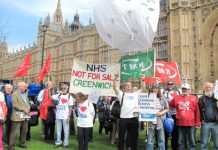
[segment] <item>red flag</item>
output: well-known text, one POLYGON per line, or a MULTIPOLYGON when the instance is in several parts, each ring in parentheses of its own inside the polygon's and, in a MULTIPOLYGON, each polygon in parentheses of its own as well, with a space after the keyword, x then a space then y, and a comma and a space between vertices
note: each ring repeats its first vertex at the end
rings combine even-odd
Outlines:
POLYGON ((18 67, 18 68, 15 73, 15 76, 26 76, 28 73, 29 68, 30 70, 30 61, 31 55, 29 51, 26 56, 22 62, 18 67))
POLYGON ((177 84, 181 84, 180 76, 178 68, 177 63, 169 62, 156 62, 155 67, 155 77, 147 78, 146 77, 145 81, 147 84, 162 83, 167 83, 168 80, 172 80, 177 84))
POLYGON ((43 67, 40 73, 39 74, 36 78, 35 82, 38 83, 40 82, 38 81, 41 81, 44 77, 46 74, 47 73, 50 71, 50 64, 51 58, 51 54, 49 54, 46 60, 46 62, 43 67))

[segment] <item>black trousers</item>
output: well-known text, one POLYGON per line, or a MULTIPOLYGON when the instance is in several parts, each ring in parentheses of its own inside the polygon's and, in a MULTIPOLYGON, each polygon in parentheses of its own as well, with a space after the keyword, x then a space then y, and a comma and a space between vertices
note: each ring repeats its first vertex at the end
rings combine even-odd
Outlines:
POLYGON ((76 133, 75 129, 74 116, 74 111, 71 112, 70 123, 70 133, 71 135, 75 135, 76 133))
MULTIPOLYGON (((173 130, 171 134, 172 139, 171 140, 171 149, 173 150, 177 150, 178 148, 178 129, 176 125, 176 116, 175 115, 171 115, 174 120, 175 125, 174 126, 173 130)), ((165 130, 165 150, 169 149, 167 148, 168 144, 168 140, 169 136, 166 132, 165 130)))
POLYGON ((126 134, 128 133, 129 140, 127 141, 131 142, 127 144, 130 145, 131 149, 133 150, 137 150, 138 148, 138 138, 139 130, 138 132, 139 123, 138 118, 120 118, 119 123, 119 127, 118 125, 119 129, 118 142, 118 150, 124 150, 124 146, 126 134))
POLYGON ((55 123, 45 123, 44 121, 44 136, 45 134, 44 139, 46 142, 50 142, 54 141, 54 137, 55 127, 55 123))
POLYGON ((105 130, 105 134, 108 134, 108 130, 104 125, 105 121, 99 121, 99 134, 102 134, 103 127, 105 130))
POLYGON ((88 144, 90 137, 91 127, 89 128, 78 127, 78 150, 88 150, 88 144))

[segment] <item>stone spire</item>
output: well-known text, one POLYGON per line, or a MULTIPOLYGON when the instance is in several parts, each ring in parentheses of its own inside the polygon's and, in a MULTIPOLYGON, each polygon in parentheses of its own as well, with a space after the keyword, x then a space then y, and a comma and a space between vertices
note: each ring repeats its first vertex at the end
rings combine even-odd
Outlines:
POLYGON ((62 17, 61 4, 60 0, 58 0, 58 2, 57 7, 55 13, 53 17, 53 23, 56 24, 61 24, 62 26, 62 20, 63 18, 62 17))

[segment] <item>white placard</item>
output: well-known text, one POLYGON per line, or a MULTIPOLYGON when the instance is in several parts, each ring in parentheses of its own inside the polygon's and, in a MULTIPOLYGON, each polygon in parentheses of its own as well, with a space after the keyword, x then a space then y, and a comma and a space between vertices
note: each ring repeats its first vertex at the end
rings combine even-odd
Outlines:
POLYGON ((101 94, 102 93, 98 90, 93 90, 89 93, 88 97, 88 101, 93 103, 96 104, 97 104, 99 98, 101 94))
POLYGON ((214 98, 217 99, 218 99, 218 81, 217 79, 215 83, 214 94, 214 98))
POLYGON ((143 94, 140 94, 139 111, 139 121, 156 121, 156 117, 157 109, 156 110, 157 105, 157 101, 156 94, 154 93, 149 93, 151 94, 146 93, 142 93, 143 94))

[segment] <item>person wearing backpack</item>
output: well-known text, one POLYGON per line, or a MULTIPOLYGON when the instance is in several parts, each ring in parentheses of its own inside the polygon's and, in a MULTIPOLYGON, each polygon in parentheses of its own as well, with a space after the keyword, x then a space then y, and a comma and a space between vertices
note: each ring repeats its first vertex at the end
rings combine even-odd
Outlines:
MULTIPOLYGON (((179 95, 181 92, 180 90, 176 88, 175 82, 173 80, 169 80, 168 82, 167 80, 167 88, 162 90, 161 89, 161 94, 165 96, 167 99, 169 103, 173 98, 175 95, 179 95)), ((176 124, 175 124, 173 130, 171 134, 171 149, 173 150, 177 150, 178 148, 178 130, 176 124)), ((175 108, 171 108, 170 107, 169 112, 172 117, 174 121, 175 122, 176 122, 176 110, 175 108)), ((170 136, 166 131, 165 129, 165 149, 167 150, 168 148, 168 140, 170 136)))
POLYGON ((109 134, 107 133, 109 132, 107 126, 105 126, 105 124, 108 120, 109 122, 109 112, 108 97, 106 96, 102 96, 102 99, 100 98, 97 104, 98 108, 98 112, 99 126, 99 134, 102 134, 103 127, 105 130, 105 134, 109 134))
POLYGON ((111 133, 110 131, 110 136, 111 144, 115 144, 116 140, 116 134, 117 128, 119 117, 117 117, 117 115, 119 112, 118 113, 120 105, 119 104, 119 99, 118 101, 117 97, 112 97, 111 101, 110 114, 110 119, 112 126, 111 133))
POLYGON ((127 82, 125 83, 124 92, 120 90, 117 84, 119 76, 117 73, 113 82, 113 88, 118 98, 121 105, 121 110, 119 123, 118 128, 119 132, 118 139, 118 150, 124 150, 125 140, 126 135, 128 132, 130 139, 130 143, 129 144, 132 150, 137 150, 138 148, 138 134, 139 123, 138 119, 139 113, 139 95, 144 88, 145 88, 145 84, 144 79, 145 81, 145 76, 143 75, 141 75, 141 89, 135 92, 133 92, 133 87, 131 82, 127 82))
POLYGON ((214 91, 213 93, 214 88, 213 84, 210 82, 206 82, 204 85, 204 92, 203 96, 200 97, 198 103, 200 111, 201 125, 201 146, 201 150, 208 150, 208 143, 210 135, 213 140, 214 148, 216 150, 218 150, 218 101, 214 96, 214 91))
POLYGON ((63 84, 61 87, 61 92, 62 93, 51 96, 53 97, 51 98, 57 102, 54 103, 58 104, 56 106, 56 119, 57 135, 57 139, 55 143, 55 147, 58 147, 62 145, 63 142, 63 147, 69 147, 69 125, 72 108, 74 104, 74 101, 72 97, 68 92, 69 87, 67 84, 63 84), (62 126, 64 130, 64 141, 62 142, 61 138, 62 126))

